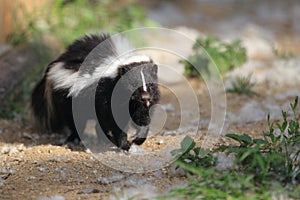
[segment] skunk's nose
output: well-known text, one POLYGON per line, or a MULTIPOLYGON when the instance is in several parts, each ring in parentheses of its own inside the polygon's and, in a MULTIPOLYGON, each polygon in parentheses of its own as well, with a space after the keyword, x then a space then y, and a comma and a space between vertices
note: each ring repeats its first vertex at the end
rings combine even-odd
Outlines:
POLYGON ((151 97, 149 93, 148 92, 144 92, 143 94, 142 92, 142 101, 146 103, 145 104, 147 105, 148 108, 150 105, 150 101, 151 97))

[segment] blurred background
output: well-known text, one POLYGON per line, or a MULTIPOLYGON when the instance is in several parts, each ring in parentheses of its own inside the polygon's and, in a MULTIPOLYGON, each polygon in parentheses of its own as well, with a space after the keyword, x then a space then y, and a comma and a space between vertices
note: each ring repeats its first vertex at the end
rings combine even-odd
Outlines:
MULTIPOLYGON (((169 191, 173 188, 183 187, 178 195, 193 195, 197 190, 200 194, 189 198, 220 199, 288 199, 289 195, 296 199, 300 197, 299 176, 299 117, 295 114, 297 98, 300 94, 300 0, 127 0, 0 0, 0 192, 0 199, 65 199, 105 199, 117 193, 114 199, 135 199, 150 198, 169 191), (241 145, 238 155, 243 155, 241 161, 246 161, 242 167, 233 165, 238 162, 232 157, 224 157, 222 149, 219 168, 227 169, 225 178, 214 170, 209 157, 204 157, 204 161, 197 156, 199 149, 186 157, 196 162, 190 162, 191 166, 207 165, 192 182, 191 190, 181 181, 186 179, 184 171, 173 164, 170 168, 148 174, 133 175, 117 172, 96 162, 86 151, 76 151, 79 146, 75 145, 71 148, 57 145, 58 141, 65 141, 65 135, 51 134, 40 134, 32 129, 29 107, 31 91, 43 75, 45 67, 59 55, 72 42, 86 34, 106 32, 113 34, 141 27, 164 27, 172 29, 168 34, 158 34, 165 31, 155 31, 132 36, 133 43, 148 42, 167 50, 183 53, 187 57, 180 57, 167 51, 147 51, 155 62, 169 66, 170 71, 163 71, 163 67, 159 67, 159 75, 169 79, 165 82, 172 82, 173 92, 166 87, 160 89, 162 95, 160 115, 167 119, 163 130, 153 132, 143 145, 134 150, 141 155, 145 167, 153 163, 160 167, 165 166, 146 158, 145 152, 159 152, 170 147, 175 148, 174 144, 188 147, 181 138, 186 135, 192 136, 197 144, 231 145, 233 141, 223 136, 228 133, 235 133, 241 136, 233 136, 241 145), (209 89, 203 79, 208 80, 211 74, 215 74, 224 84, 226 91, 209 89), (181 111, 177 96, 183 96, 185 104, 192 105, 187 86, 183 84, 178 84, 180 80, 193 88, 192 94, 197 98, 196 109, 187 106, 181 111), (214 132, 210 136, 207 130, 212 120, 212 114, 222 119, 222 132, 214 132), (262 135, 272 136, 273 143, 267 142, 268 149, 258 149, 259 144, 267 144, 252 138, 262 138, 262 135), (187 122, 187 126, 179 130, 178 125, 183 117, 187 122), (287 145, 296 147, 298 154, 286 150, 287 145), (225 98, 212 97, 212 93, 221 94, 225 98), (297 160, 290 162, 291 155, 298 155, 297 160), (291 143, 292 135, 296 135, 298 139, 291 143), (280 140, 273 141, 275 132, 280 140), (179 81, 172 74, 175 70, 179 81), (216 108, 223 110, 227 113, 218 112, 216 108), (274 127, 270 127, 270 122, 275 122, 274 127), (295 99, 294 109, 290 108, 295 99), (282 117, 282 110, 287 111, 282 117), (56 197, 46 196, 60 194, 56 197), (286 138, 286 132, 291 134, 286 138), (191 131, 195 127, 197 131, 191 131), (195 187, 195 181, 199 181, 195 187)), ((138 159, 131 164, 142 166, 138 159)), ((180 151, 188 153, 185 147, 180 151)), ((300 112, 299 105, 296 113, 300 112)), ((158 116, 157 121, 162 122, 158 116)))
POLYGON ((231 38, 236 37, 241 37, 246 32, 256 31, 265 39, 276 42, 278 48, 281 48, 288 53, 295 53, 299 54, 300 12, 300 5, 297 0, 288 0, 284 1, 276 0, 244 0, 240 1, 236 0, 213 1, 201 0, 176 1, 166 0, 141 1, 129 0, 121 1, 103 0, 99 1, 95 0, 79 1, 73 0, 43 0, 39 1, 31 0, 19 0, 13 1, 5 0, 1 0, 0 15, 0 45, 7 43, 16 45, 29 40, 33 40, 33 36, 41 34, 45 37, 56 37, 56 39, 64 44, 68 44, 76 38, 86 33, 103 31, 116 32, 142 26, 160 26, 173 28, 179 26, 184 26, 193 28, 203 33, 208 34, 231 38))
MULTIPOLYGON (((150 1, 122 0, 113 1, 109 0, 43 0, 39 1, 31 0, 1 0, 0 15, 0 101, 1 117, 10 118, 14 117, 21 118, 25 115, 24 102, 28 103, 32 89, 43 73, 44 67, 76 39, 86 34, 108 32, 112 34, 140 27, 164 27, 174 29, 188 36, 196 44, 186 44, 178 38, 167 38, 151 35, 141 35, 133 37, 133 40, 154 42, 166 47, 181 49, 188 55, 188 60, 199 65, 203 73, 215 63, 224 78, 226 89, 230 90, 236 77, 241 75, 239 86, 247 85, 251 86, 250 74, 256 83, 268 83, 272 87, 276 85, 292 85, 296 86, 300 83, 298 61, 300 53, 300 3, 296 0, 226 0, 222 1, 192 0, 185 1, 157 0, 150 1), (210 55, 214 62, 210 62, 202 47, 210 55), (288 68, 284 66, 293 66, 288 68)), ((172 57, 164 57, 160 52, 152 55, 159 63, 167 60, 172 61, 168 64, 191 78, 201 77, 191 63, 172 57)))

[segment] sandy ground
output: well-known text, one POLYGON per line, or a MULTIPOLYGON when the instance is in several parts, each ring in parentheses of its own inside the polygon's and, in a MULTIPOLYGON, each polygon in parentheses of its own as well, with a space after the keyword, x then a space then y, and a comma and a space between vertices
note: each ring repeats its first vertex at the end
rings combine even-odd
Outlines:
MULTIPOLYGON (((164 193, 173 188, 183 184, 186 179, 182 171, 171 164, 157 165, 158 170, 142 170, 141 173, 130 173, 123 169, 127 167, 125 163, 123 168, 119 166, 121 170, 114 169, 110 167, 117 163, 127 162, 131 162, 132 172, 136 169, 140 169, 140 166, 149 166, 156 157, 151 157, 151 153, 157 153, 170 146, 174 148, 174 144, 179 145, 183 137, 182 134, 157 134, 148 138, 137 152, 144 152, 144 154, 136 155, 131 153, 117 152, 105 152, 97 158, 91 152, 86 150, 83 146, 71 144, 68 146, 58 146, 54 144, 62 140, 67 136, 61 135, 41 135, 34 132, 30 126, 30 122, 25 120, 24 122, 14 121, 0 120, 0 159, 1 163, 0 168, 0 199, 120 199, 126 199, 132 196, 139 200, 143 197, 152 197, 164 193), (106 160, 100 162, 101 156, 106 160), (136 156, 140 156, 138 160, 136 156)), ((268 97, 287 90, 287 88, 279 88, 270 90, 263 85, 257 87, 256 90, 260 95, 251 97, 243 96, 239 96, 235 94, 227 94, 227 111, 234 113, 238 113, 245 104, 252 101, 262 102, 268 97)), ((247 133, 256 137, 261 137, 262 131, 267 129, 266 119, 252 122, 240 122, 238 121, 227 123, 227 133, 247 133)), ((210 115, 208 113, 210 106, 209 95, 203 85, 191 80, 190 82, 196 91, 201 91, 198 96, 202 114, 201 120, 209 119, 210 115)), ((215 140, 215 145, 230 142, 222 136, 215 140)), ((288 100, 293 101, 291 96, 286 99, 276 101, 280 105, 286 103, 288 100)), ((207 126, 200 127, 199 131, 203 136, 207 126)), ((202 137, 195 137, 195 138, 201 146, 202 137)), ((166 158, 166 162, 170 158, 166 158)))

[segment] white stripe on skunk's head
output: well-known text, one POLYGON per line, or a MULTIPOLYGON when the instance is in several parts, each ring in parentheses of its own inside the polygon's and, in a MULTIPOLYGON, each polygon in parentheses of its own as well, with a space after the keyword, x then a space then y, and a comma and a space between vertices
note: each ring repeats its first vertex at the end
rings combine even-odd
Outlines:
POLYGON ((152 105, 154 101, 155 102, 153 98, 156 94, 158 90, 157 87, 157 83, 158 79, 157 74, 158 68, 156 64, 151 61, 149 62, 139 62, 141 63, 134 62, 127 65, 122 66, 119 70, 119 77, 124 77, 119 80, 121 85, 125 86, 124 88, 130 92, 131 96, 131 100, 135 101, 136 102, 141 102, 147 106, 148 107, 152 105))
POLYGON ((143 91, 146 92, 147 92, 147 88, 145 78, 145 76, 143 72, 143 69, 141 69, 140 74, 141 72, 142 81, 143 91))

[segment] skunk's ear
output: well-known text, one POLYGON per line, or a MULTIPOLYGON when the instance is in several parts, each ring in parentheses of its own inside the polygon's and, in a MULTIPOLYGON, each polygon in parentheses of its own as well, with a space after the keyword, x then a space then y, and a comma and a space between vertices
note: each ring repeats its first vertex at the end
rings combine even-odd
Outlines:
POLYGON ((125 74, 128 70, 126 66, 120 66, 122 67, 118 68, 118 74, 121 76, 125 74))

